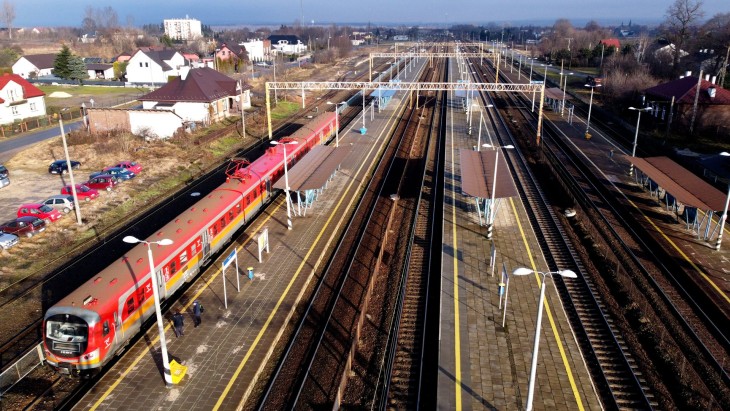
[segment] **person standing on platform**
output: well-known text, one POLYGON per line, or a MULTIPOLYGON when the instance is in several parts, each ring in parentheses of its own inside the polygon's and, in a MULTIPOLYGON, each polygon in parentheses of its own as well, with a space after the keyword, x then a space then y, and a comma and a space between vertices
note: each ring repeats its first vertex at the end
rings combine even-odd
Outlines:
POLYGON ((176 337, 184 336, 184 318, 182 314, 181 314, 178 309, 175 314, 172 317, 173 324, 176 337))
POLYGON ((194 326, 196 328, 200 325, 202 321, 201 319, 201 315, 204 311, 204 309, 201 303, 197 300, 195 300, 193 304, 194 326))

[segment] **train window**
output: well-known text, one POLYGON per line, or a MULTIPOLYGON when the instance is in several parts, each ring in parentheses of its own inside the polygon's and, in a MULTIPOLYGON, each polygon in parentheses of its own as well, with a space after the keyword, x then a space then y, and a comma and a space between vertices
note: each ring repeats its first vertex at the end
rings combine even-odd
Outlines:
POLYGON ((102 332, 103 336, 104 336, 108 335, 110 331, 109 322, 108 320, 103 323, 102 332))
POLYGON ((135 309, 135 302, 133 297, 132 297, 128 299, 126 303, 127 315, 131 314, 135 309))
POLYGON ((246 197, 246 206, 249 206, 251 202, 251 197, 252 196, 248 195, 246 197))
POLYGON ((212 232, 213 236, 216 236, 218 232, 218 229, 217 224, 214 224, 212 227, 212 232))
POLYGON ((223 217, 220 219, 220 223, 222 228, 226 226, 226 222, 225 217, 223 217))
POLYGON ((139 288, 137 291, 137 299, 140 304, 145 300, 145 295, 144 288, 139 288))
POLYGON ((177 265, 175 261, 172 261, 170 264, 170 271, 173 275, 177 270, 177 265))
POLYGON ((230 210, 228 216, 229 216, 229 220, 232 221, 233 221, 234 217, 235 217, 234 215, 234 211, 232 210, 230 210))

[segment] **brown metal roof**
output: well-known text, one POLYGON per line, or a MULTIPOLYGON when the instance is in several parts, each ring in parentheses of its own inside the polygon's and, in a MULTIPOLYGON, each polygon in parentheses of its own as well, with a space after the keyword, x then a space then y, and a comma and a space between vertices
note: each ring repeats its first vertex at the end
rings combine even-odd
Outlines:
MULTIPOLYGON (((491 198, 492 194, 491 188, 494 178, 494 169, 497 150, 490 150, 476 151, 465 149, 460 149, 460 156, 462 187, 462 192, 467 195, 480 198, 491 198)), ((504 151, 499 157, 495 198, 504 198, 516 196, 518 194, 510 173, 508 166, 504 159, 504 151)))
MULTIPOLYGON (((298 162, 295 166, 288 170, 290 190, 297 191, 301 191, 315 189, 319 189, 325 186, 326 182, 340 165, 345 157, 351 152, 350 146, 337 148, 329 146, 317 145, 298 162)), ((275 183, 274 188, 279 189, 285 189, 285 179, 280 179, 275 183)))
POLYGON ((720 211, 724 209, 726 194, 722 192, 670 159, 663 157, 637 158, 629 158, 634 165, 651 179, 673 196, 681 203, 704 210, 720 211))

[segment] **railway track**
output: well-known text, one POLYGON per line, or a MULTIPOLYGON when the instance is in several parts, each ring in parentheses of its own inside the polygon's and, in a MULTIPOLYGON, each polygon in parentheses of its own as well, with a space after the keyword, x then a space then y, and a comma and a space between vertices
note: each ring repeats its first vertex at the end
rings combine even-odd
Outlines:
MULTIPOLYGON (((627 409, 650 409, 654 408, 653 395, 641 380, 639 371, 632 367, 633 361, 622 341, 611 325, 611 318, 604 308, 602 298, 597 294, 587 271, 564 229, 551 204, 521 151, 509 150, 505 154, 518 187, 519 194, 526 207, 531 224, 547 262, 550 271, 570 269, 580 274, 578 279, 564 281, 560 278, 554 278, 564 306, 570 317, 572 327, 575 333, 583 337, 579 339, 584 357, 588 357, 593 380, 601 390, 602 401, 608 408, 627 409)), ((514 101, 516 97, 512 95, 506 97, 504 92, 492 101, 488 96, 481 96, 486 104, 493 104, 498 107, 518 107, 509 114, 523 116, 524 123, 528 124, 534 121, 527 102, 514 101)), ((490 111, 489 119, 499 132, 497 136, 500 145, 518 144, 502 116, 492 116, 490 111)), ((479 71, 480 81, 488 81, 487 73, 479 71)))
POLYGON ((417 207, 415 195, 421 187, 415 183, 423 174, 426 140, 428 134, 418 129, 430 129, 429 115, 420 115, 421 109, 409 108, 383 152, 373 178, 368 185, 343 237, 322 276, 310 302, 258 406, 259 409, 283 409, 300 407, 339 406, 374 404, 379 393, 375 388, 384 382, 378 381, 385 359, 382 351, 389 338, 387 325, 392 323, 398 292, 392 285, 398 283, 407 254, 410 230, 396 229, 401 223, 414 220, 417 207), (406 188, 404 184, 415 186, 406 188))
MULTIPOLYGON (((594 225, 591 235, 603 242, 602 252, 591 255, 590 260, 602 260, 627 274, 609 283, 616 275, 604 267, 592 267, 589 274, 594 274, 591 287, 596 295, 602 295, 602 310, 614 312, 610 323, 624 353, 635 353, 630 363, 643 387, 650 385, 658 394, 651 404, 661 399, 660 408, 680 407, 704 409, 716 403, 728 403, 728 376, 721 359, 728 356, 727 337, 718 324, 727 323, 722 310, 715 310, 710 303, 696 304, 694 295, 702 295, 703 291, 691 286, 692 275, 675 266, 669 268, 662 262, 671 261, 673 253, 658 245, 651 234, 642 226, 643 219, 632 217, 635 211, 629 205, 625 195, 585 161, 583 153, 576 153, 575 144, 567 144, 564 138, 550 123, 546 121, 546 133, 541 153, 551 172, 580 208, 579 213, 591 216, 571 226, 594 225), (650 332, 659 336, 660 344, 646 336, 650 332), (633 324, 626 324, 624 317, 636 317, 633 324), (634 297, 626 299, 627 293, 634 297)), ((586 233, 573 234, 567 231, 577 244, 586 233)), ((525 114, 526 124, 535 122, 531 115, 525 114)), ((644 212, 653 213, 649 204, 644 212)), ((613 383, 613 376, 605 382, 613 383)), ((590 255, 590 249, 583 253, 590 255)))

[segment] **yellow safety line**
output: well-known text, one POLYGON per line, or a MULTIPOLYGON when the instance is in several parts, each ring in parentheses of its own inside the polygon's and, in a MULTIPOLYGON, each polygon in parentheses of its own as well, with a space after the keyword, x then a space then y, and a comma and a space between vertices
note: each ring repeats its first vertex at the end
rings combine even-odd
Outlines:
MULTIPOLYGON (((239 365, 213 408, 214 411, 219 409, 242 370, 273 320, 293 284, 302 270, 308 263, 308 259, 322 236, 327 230, 338 209, 348 196, 343 194, 325 224, 316 237, 307 253, 292 277, 292 278, 279 299, 239 365)), ((345 190, 345 194, 349 192, 353 185, 358 180, 353 178, 345 190)), ((358 175, 365 165, 364 161, 353 175, 358 175)), ((391 122, 398 110, 394 110, 386 125, 391 122)), ((348 207, 354 203, 356 196, 351 196, 348 207)), ((374 143, 371 147, 370 153, 375 149, 376 145, 374 143)), ((383 135, 384 131, 382 131, 381 136, 383 135)))
MULTIPOLYGON (((547 316, 553 332, 553 335, 557 343, 558 347, 570 384, 572 390, 579 410, 585 410, 569 363, 559 334, 548 303, 546 298, 544 302, 547 316)), ((513 198, 510 196, 510 202, 513 212, 516 217, 516 221, 523 240, 529 261, 532 268, 536 273, 535 276, 539 289, 541 286, 541 280, 539 274, 537 274, 538 269, 533 258, 525 233, 521 224, 513 198)))
MULTIPOLYGON (((461 373, 460 328, 459 293, 458 248, 456 218, 456 192, 453 188, 451 189, 452 207, 453 265, 453 288, 454 310, 454 328, 455 342, 454 346, 455 354, 455 409, 458 411, 462 409, 462 378, 461 373)), ((452 168, 455 163, 453 138, 450 147, 452 168)), ((453 113, 451 116, 452 137, 453 136, 453 113)), ((454 187, 453 182, 451 187, 454 187)))
POLYGON ((697 273, 715 289, 720 296, 730 303, 730 299, 726 293, 699 267, 695 263, 694 261, 690 259, 674 241, 668 236, 664 232, 660 227, 656 225, 653 220, 643 213, 643 212, 634 202, 627 198, 631 205, 636 208, 649 223, 675 250, 679 254, 694 268, 697 273))

